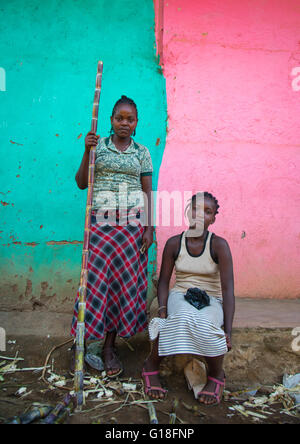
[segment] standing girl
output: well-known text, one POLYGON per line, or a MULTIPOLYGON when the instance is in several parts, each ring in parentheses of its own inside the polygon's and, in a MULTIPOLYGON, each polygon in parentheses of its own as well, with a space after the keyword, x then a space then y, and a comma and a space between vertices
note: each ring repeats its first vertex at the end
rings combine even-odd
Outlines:
POLYGON ((234 291, 232 258, 229 246, 226 240, 208 231, 208 227, 214 223, 219 206, 215 197, 206 192, 202 196, 203 205, 197 206, 197 195, 193 196, 189 207, 188 216, 190 221, 202 220, 204 230, 198 231, 195 224, 191 223, 188 231, 168 239, 164 249, 160 275, 158 286, 159 318, 154 318, 149 325, 150 338, 154 340, 159 335, 154 344, 151 352, 144 365, 142 376, 145 384, 145 391, 150 397, 158 399, 164 398, 166 392, 161 386, 158 376, 160 363, 163 356, 178 354, 190 354, 203 356, 206 361, 208 373, 207 382, 203 390, 197 393, 197 400, 206 405, 220 404, 225 384, 225 374, 223 368, 223 360, 225 353, 231 349, 231 335, 235 304, 234 291), (209 295, 209 305, 199 310, 192 305, 185 299, 185 295, 190 288, 203 290, 209 295), (169 284, 174 265, 176 272, 176 282, 174 287, 169 293, 169 284))
MULTIPOLYGON (((111 137, 101 138, 91 131, 85 137, 85 150, 81 164, 76 176, 77 185, 81 190, 88 187, 89 150, 92 146, 96 146, 96 155, 89 255, 85 324, 86 329, 85 340, 105 339, 102 349, 102 357, 107 375, 112 378, 121 374, 123 367, 116 353, 115 340, 117 335, 127 338, 146 329, 147 325, 146 308, 147 282, 147 250, 153 242, 153 230, 151 218, 152 164, 150 154, 146 147, 135 142, 131 136, 135 134, 138 118, 136 103, 124 95, 116 103, 113 109, 111 119, 111 137), (146 208, 143 199, 144 194, 148 197, 146 208), (140 251, 143 245, 144 253, 140 251)), ((78 293, 77 295, 71 333, 75 337, 78 311, 78 293)))

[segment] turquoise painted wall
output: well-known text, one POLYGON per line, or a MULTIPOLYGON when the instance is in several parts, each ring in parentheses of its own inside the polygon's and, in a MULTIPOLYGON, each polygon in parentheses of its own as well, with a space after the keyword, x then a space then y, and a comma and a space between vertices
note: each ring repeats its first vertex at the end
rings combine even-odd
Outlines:
MULTIPOLYGON (((6 91, 0 91, 0 143, 1 151, 0 174, 0 236, 1 256, 0 309, 24 308, 63 311, 72 309, 80 273, 86 192, 77 188, 74 177, 80 163, 84 147, 84 136, 90 129, 97 61, 103 60, 104 68, 98 127, 98 135, 107 135, 110 128, 110 117, 113 104, 124 93, 137 102, 139 114, 136 140, 149 148, 154 166, 154 189, 156 189, 159 169, 165 144, 166 130, 166 103, 165 82, 158 65, 155 52, 154 13, 153 0, 113 0, 46 0, 42 2, 35 0, 12 0, 0 6, 1 17, 0 66, 6 73, 6 91)), ((155 271, 155 247, 151 248, 149 272, 155 271)))

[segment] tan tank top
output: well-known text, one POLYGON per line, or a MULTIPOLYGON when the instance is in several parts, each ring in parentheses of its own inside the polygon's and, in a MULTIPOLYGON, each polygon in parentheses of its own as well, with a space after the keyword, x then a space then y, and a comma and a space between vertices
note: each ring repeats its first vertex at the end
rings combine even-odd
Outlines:
POLYGON ((175 272, 176 280, 174 288, 175 289, 185 293, 190 288, 196 287, 207 292, 207 294, 216 297, 222 298, 222 293, 219 269, 219 267, 211 257, 211 242, 213 233, 207 231, 207 234, 202 251, 199 255, 193 255, 188 251, 186 233, 184 231, 181 236, 181 243, 179 253, 175 263, 175 272))

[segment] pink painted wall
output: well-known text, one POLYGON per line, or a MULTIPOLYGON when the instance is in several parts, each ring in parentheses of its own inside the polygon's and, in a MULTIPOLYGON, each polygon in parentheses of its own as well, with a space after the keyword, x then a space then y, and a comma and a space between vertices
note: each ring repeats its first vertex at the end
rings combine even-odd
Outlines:
MULTIPOLYGON (((300 65, 300 2, 296 0, 205 0, 165 0, 163 59, 167 91, 169 127, 166 145, 159 175, 158 191, 189 190, 193 191, 206 190, 213 193, 218 199, 221 207, 212 231, 228 240, 232 250, 234 262, 236 297, 300 298, 300 227, 299 223, 300 113, 300 79, 292 76, 292 70, 300 65)), ((182 231, 184 227, 157 227, 159 266, 163 247, 169 237, 182 231)))

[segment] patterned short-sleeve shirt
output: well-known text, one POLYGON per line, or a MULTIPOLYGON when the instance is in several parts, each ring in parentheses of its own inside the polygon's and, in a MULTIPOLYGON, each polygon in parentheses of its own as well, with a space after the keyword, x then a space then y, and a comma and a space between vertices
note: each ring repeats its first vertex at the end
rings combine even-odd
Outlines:
POLYGON ((131 139, 131 143, 127 149, 122 152, 118 150, 112 141, 112 137, 99 139, 96 150, 95 173, 93 195, 93 209, 111 209, 117 207, 134 207, 138 206, 143 207, 144 205, 141 182, 141 176, 146 175, 152 175, 153 169, 152 162, 149 150, 144 146, 136 142, 131 139))

